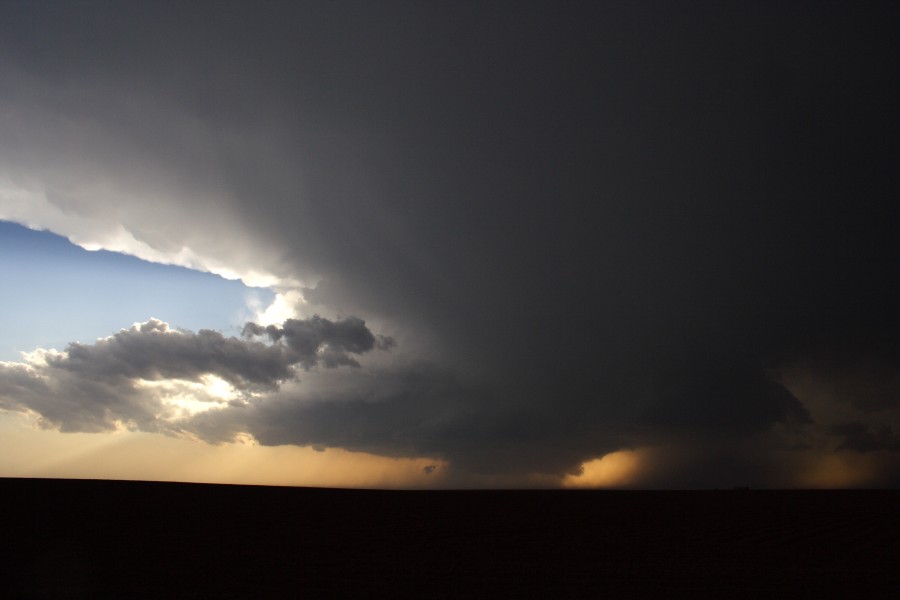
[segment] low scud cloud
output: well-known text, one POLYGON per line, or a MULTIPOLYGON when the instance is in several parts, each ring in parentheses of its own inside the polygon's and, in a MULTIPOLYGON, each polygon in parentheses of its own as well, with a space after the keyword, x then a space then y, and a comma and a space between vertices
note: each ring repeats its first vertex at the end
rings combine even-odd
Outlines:
MULTIPOLYGON (((61 431, 107 431, 119 427, 190 436, 218 444, 249 434, 261 444, 339 448, 391 457, 423 457, 449 484, 678 486, 900 485, 896 436, 900 432, 897 204, 898 110, 896 4, 699 3, 691 8, 635 3, 577 3, 562 11, 549 2, 439 4, 310 2, 251 10, 241 3, 193 6, 20 3, 0 8, 0 218, 60 233, 83 247, 109 249, 272 287, 280 299, 236 338, 212 331, 186 332, 152 320, 91 344, 79 343, 0 366, 0 402, 5 410, 30 411, 61 431)), ((72 318, 61 300, 58 319, 72 318)))

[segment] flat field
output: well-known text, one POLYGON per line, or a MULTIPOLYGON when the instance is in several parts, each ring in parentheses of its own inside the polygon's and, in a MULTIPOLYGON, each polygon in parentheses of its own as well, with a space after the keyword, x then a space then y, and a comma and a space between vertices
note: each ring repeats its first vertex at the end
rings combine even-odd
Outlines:
POLYGON ((0 479, 2 572, 0 596, 30 598, 359 598, 569 598, 900 597, 900 491, 376 491, 82 480, 0 479))

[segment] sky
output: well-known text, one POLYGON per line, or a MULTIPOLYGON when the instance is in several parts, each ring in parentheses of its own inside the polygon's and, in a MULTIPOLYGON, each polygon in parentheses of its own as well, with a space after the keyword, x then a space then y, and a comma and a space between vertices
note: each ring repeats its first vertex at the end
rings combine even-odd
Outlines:
POLYGON ((144 261, 129 255, 101 250, 90 252, 53 233, 33 230, 11 222, 0 222, 0 280, 15 283, 5 285, 0 293, 0 313, 9 316, 0 321, 0 360, 13 361, 38 347, 63 349, 72 341, 88 343, 114 332, 126 325, 147 320, 151 316, 190 329, 208 328, 238 335, 247 321, 256 318, 259 312, 274 301, 276 295, 268 288, 249 288, 238 280, 227 280, 212 274, 180 267, 144 261), (65 304, 66 318, 59 318, 61 301, 65 304))
POLYGON ((398 2, 215 3, 7 2, 0 7, 0 425, 0 476, 87 477, 362 487, 581 487, 712 488, 897 487, 900 483, 900 246, 896 242, 900 121, 900 5, 892 2, 496 2, 398 2))

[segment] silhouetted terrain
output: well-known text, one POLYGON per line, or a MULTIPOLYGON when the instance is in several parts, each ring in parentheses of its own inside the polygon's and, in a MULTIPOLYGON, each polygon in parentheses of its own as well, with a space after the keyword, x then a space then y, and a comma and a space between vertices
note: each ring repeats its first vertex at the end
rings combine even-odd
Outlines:
POLYGON ((900 491, 708 491, 686 492, 518 491, 369 491, 104 481, 1 479, 3 569, 0 595, 7 597, 55 598, 114 596, 123 598, 386 597, 724 597, 861 597, 890 597, 900 589, 900 491))

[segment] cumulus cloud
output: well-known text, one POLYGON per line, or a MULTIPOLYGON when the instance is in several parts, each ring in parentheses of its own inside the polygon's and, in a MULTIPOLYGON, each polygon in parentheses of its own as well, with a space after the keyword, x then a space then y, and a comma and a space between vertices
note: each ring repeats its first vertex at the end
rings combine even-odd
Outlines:
POLYGON ((96 432, 116 429, 120 426, 132 427, 147 431, 159 431, 157 416, 165 412, 160 399, 141 392, 128 380, 95 379, 66 371, 55 369, 44 363, 23 364, 1 363, 0 368, 0 406, 7 410, 23 411, 27 410, 39 414, 41 425, 57 428, 64 432, 96 432))
POLYGON ((335 322, 315 315, 305 320, 287 319, 281 326, 269 325, 264 327, 255 323, 247 323, 243 330, 243 335, 248 338, 266 336, 273 342, 283 341, 290 350, 292 361, 308 369, 320 362, 330 368, 343 365, 358 367, 359 363, 349 354, 362 354, 376 347, 380 349, 389 349, 394 343, 390 337, 374 335, 366 326, 364 321, 357 317, 351 317, 335 322))
POLYGON ((100 431, 124 425, 146 431, 169 430, 177 416, 166 405, 166 396, 189 394, 196 401, 210 400, 210 391, 195 386, 180 390, 171 386, 152 386, 148 382, 189 382, 207 384, 211 375, 228 384, 245 401, 264 392, 276 390, 283 382, 294 379, 296 365, 308 370, 320 364, 327 369, 358 364, 349 354, 363 354, 374 348, 376 338, 359 318, 335 322, 315 317, 307 321, 294 320, 289 326, 295 330, 292 339, 300 345, 304 327, 339 333, 306 339, 304 355, 286 343, 268 343, 231 337, 209 330, 194 332, 171 329, 168 324, 153 318, 90 344, 72 343, 63 352, 37 351, 29 355, 26 363, 0 363, 0 407, 9 410, 30 410, 41 416, 45 423, 65 431, 100 431), (339 350, 319 352, 328 343, 336 344, 339 350), (351 343, 354 335, 371 343, 351 343), (341 345, 341 333, 353 334, 341 345))
POLYGON ((256 386, 271 387, 293 376, 293 360, 281 345, 271 345, 225 337, 221 333, 210 330, 201 330, 196 333, 171 330, 167 324, 154 318, 91 344, 71 343, 64 353, 47 355, 47 367, 105 380, 130 379, 158 380, 165 379, 181 379, 195 381, 205 374, 215 374, 240 389, 256 386))

